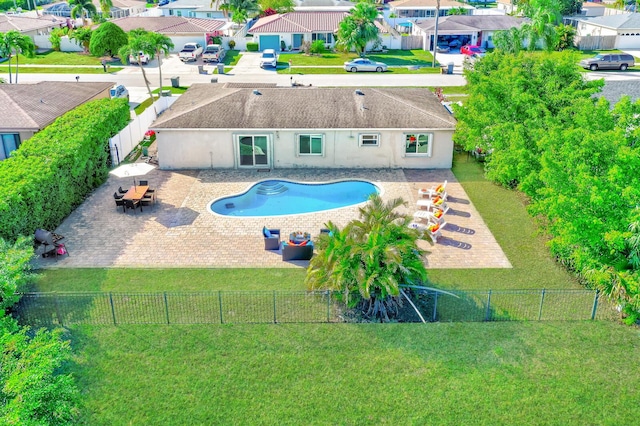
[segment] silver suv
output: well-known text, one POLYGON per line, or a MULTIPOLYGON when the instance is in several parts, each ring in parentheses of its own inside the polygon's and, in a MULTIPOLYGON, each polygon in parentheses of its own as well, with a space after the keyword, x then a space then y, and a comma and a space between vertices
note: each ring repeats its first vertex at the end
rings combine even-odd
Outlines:
POLYGON ((635 64, 635 59, 632 55, 626 54, 599 54, 592 58, 580 61, 580 67, 594 71, 601 69, 619 69, 624 71, 629 67, 633 67, 635 64))

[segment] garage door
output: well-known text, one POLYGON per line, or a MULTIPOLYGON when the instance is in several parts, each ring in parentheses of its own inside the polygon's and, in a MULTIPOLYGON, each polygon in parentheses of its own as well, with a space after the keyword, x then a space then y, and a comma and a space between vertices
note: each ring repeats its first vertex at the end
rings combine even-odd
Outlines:
POLYGON ((273 49, 277 51, 281 50, 280 49, 279 36, 277 35, 271 35, 267 36, 265 35, 261 35, 260 38, 260 45, 259 47, 261 51, 265 50, 266 49, 273 49))
POLYGON ((618 34, 618 38, 616 48, 621 49, 636 49, 640 48, 640 33, 622 33, 618 34))

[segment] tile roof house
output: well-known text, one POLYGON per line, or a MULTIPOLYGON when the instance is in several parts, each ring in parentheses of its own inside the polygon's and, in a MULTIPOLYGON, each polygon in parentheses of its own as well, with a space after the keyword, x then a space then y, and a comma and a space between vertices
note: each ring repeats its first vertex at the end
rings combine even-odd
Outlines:
POLYGON ((41 82, 34 84, 0 84, 0 138, 0 160, 7 158, 13 150, 17 149, 22 141, 29 139, 34 134, 48 125, 61 115, 89 101, 100 98, 109 97, 109 90, 113 84, 109 82, 41 82))
POLYGON ((261 18, 249 29, 248 33, 254 36, 254 41, 259 43, 259 50, 270 49, 281 50, 281 41, 288 47, 298 49, 304 41, 312 42, 320 39, 327 45, 332 47, 335 43, 334 34, 337 30, 340 22, 349 14, 343 11, 318 11, 316 12, 292 12, 267 16, 261 18))
MULTIPOLYGON (((460 40, 458 47, 465 44, 478 45, 491 48, 494 47, 492 39, 495 31, 503 30, 507 30, 513 27, 519 27, 527 21, 525 18, 521 18, 505 15, 451 15, 438 19, 438 43, 440 44, 452 42, 454 40, 460 40)), ((423 44, 430 52, 433 48, 431 43, 435 30, 435 18, 431 19, 417 20, 413 24, 412 34, 422 36, 424 41, 423 44)))
POLYGON ((640 13, 629 13, 618 14, 592 17, 577 18, 576 35, 577 40, 580 37, 598 37, 610 39, 611 43, 598 48, 619 49, 640 49, 640 13))
POLYGON ((50 34, 51 30, 62 26, 66 26, 66 19, 58 18, 50 16, 42 16, 37 18, 31 17, 26 17, 15 15, 6 15, 0 14, 0 33, 5 33, 11 30, 16 30, 24 35, 33 36, 50 34))
POLYGON ((120 27, 126 32, 139 28, 144 28, 149 31, 161 33, 171 38, 174 44, 173 52, 179 52, 187 42, 198 42, 203 45, 207 45, 206 40, 213 35, 223 35, 222 30, 227 25, 226 21, 211 19, 189 18, 174 16, 131 16, 110 21, 120 27))
POLYGON ((432 92, 424 88, 296 88, 266 87, 255 89, 213 84, 194 84, 149 127, 156 131, 160 169, 258 168, 451 168, 453 145, 452 139, 456 121, 432 92))

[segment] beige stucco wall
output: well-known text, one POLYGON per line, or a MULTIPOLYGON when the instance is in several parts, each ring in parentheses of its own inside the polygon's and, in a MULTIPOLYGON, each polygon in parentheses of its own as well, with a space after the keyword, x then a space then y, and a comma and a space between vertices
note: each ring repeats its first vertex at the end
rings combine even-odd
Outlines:
POLYGON ((178 169, 239 168, 235 141, 238 135, 266 135, 269 142, 268 152, 270 160, 268 167, 276 168, 450 168, 452 164, 453 146, 452 138, 453 130, 412 129, 407 131, 358 129, 348 130, 253 130, 245 131, 201 129, 182 129, 178 130, 156 129, 157 133, 158 152, 160 169, 178 169), (413 156, 403 154, 406 133, 433 133, 431 156, 413 156), (306 134, 324 134, 324 155, 297 155, 296 136, 301 133, 306 134), (359 137, 363 133, 376 133, 380 135, 379 146, 360 146, 359 137))

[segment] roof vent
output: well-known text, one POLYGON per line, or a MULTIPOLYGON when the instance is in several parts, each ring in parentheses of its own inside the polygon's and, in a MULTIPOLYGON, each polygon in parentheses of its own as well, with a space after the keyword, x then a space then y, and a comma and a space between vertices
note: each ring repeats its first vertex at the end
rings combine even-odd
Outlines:
POLYGON ((355 92, 355 94, 360 96, 364 96, 364 91, 363 93, 361 89, 356 89, 355 92))
POLYGON ((254 95, 261 95, 260 91, 258 89, 254 89, 253 92, 254 95))

